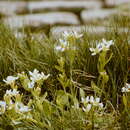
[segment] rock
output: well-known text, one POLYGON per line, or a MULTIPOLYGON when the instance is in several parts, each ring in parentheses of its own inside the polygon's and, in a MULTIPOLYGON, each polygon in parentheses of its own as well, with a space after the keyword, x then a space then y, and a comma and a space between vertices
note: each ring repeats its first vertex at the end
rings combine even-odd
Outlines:
POLYGON ((6 18, 4 21, 4 23, 8 25, 12 28, 22 28, 24 26, 38 27, 42 26, 46 25, 44 26, 49 25, 60 24, 71 25, 71 24, 75 25, 80 24, 80 23, 76 15, 72 13, 66 12, 51 12, 51 13, 35 14, 26 15, 22 16, 17 16, 6 18))
POLYGON ((106 0, 105 3, 107 7, 112 7, 117 6, 121 4, 128 3, 130 3, 130 0, 106 0))
POLYGON ((82 1, 82 2, 79 0, 77 1, 43 1, 35 2, 37 1, 33 2, 29 2, 27 8, 29 12, 37 12, 47 10, 79 10, 87 8, 87 9, 96 8, 100 8, 102 5, 101 1, 92 0, 90 1, 82 1))
POLYGON ((101 19, 101 20, 105 18, 109 17, 109 16, 117 13, 117 10, 113 9, 96 9, 94 10, 86 10, 82 11, 81 16, 83 22, 86 23, 92 21, 101 19))
POLYGON ((100 34, 106 32, 106 28, 101 26, 96 27, 92 26, 57 26, 59 27, 54 27, 50 30, 50 34, 53 38, 57 38, 61 37, 62 33, 65 31, 71 31, 69 32, 75 31, 79 33, 84 32, 84 31, 92 34, 100 34))
POLYGON ((3 1, 0 1, 0 12, 2 15, 9 16, 15 15, 17 13, 22 10, 24 10, 24 9, 26 5, 26 3, 24 2, 13 2, 5 1, 7 2, 3 1))

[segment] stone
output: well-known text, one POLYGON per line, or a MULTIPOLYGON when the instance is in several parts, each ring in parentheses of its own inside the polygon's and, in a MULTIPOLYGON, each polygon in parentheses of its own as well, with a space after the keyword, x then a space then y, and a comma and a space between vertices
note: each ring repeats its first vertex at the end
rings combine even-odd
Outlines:
POLYGON ((51 12, 49 13, 37 14, 33 14, 21 16, 17 16, 11 17, 4 19, 4 23, 8 25, 12 28, 22 28, 23 26, 38 27, 42 26, 58 24, 71 25, 71 24, 75 25, 80 24, 80 23, 77 16, 75 14, 67 12, 51 12))
POLYGON ((112 7, 117 6, 121 4, 129 3, 130 5, 130 0, 106 0, 105 3, 107 7, 112 7))
POLYGON ((19 2, 15 2, 5 1, 0 1, 0 12, 1 14, 6 16, 10 16, 14 15, 18 12, 25 9, 26 3, 27 2, 21 2, 23 1, 19 2))
POLYGON ((113 15, 117 13, 117 10, 113 9, 97 9, 93 10, 86 10, 82 11, 81 16, 83 22, 85 23, 96 20, 102 20, 109 17, 109 16, 113 15))
POLYGON ((43 1, 35 2, 37 1, 32 2, 28 2, 27 9, 29 12, 37 12, 47 10, 73 10, 84 9, 99 8, 103 5, 102 4, 101 1, 92 0, 90 1, 82 1, 82 2, 79 0, 77 1, 43 1))

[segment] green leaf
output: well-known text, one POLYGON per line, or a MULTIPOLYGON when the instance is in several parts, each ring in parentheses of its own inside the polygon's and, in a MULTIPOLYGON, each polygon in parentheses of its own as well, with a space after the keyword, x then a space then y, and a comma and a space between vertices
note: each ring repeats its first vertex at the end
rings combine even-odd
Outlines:
POLYGON ((123 95, 123 102, 125 106, 126 108, 127 106, 127 99, 125 95, 123 95))
POLYGON ((43 109, 45 116, 49 118, 50 117, 51 119, 52 108, 51 104, 47 101, 45 100, 43 103, 43 109))
POLYGON ((56 101, 57 105, 62 106, 70 104, 69 103, 69 95, 68 94, 61 90, 60 89, 57 93, 57 96, 56 101))
POLYGON ((85 93, 83 89, 81 87, 80 89, 80 97, 85 97, 85 93))

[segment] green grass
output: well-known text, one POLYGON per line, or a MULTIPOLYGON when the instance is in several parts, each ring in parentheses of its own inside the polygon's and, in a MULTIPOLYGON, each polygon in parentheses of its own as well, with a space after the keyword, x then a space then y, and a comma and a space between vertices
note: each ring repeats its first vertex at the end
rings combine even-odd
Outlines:
MULTIPOLYGON (((89 49, 92 45, 104 38, 108 40, 113 40, 115 44, 111 49, 113 56, 110 62, 106 66, 105 68, 109 76, 109 82, 107 83, 106 94, 107 99, 104 99, 104 101, 109 99, 117 111, 117 113, 123 109, 121 98, 122 94, 121 93, 121 89, 128 80, 129 65, 128 60, 130 52, 129 51, 129 47, 130 33, 128 32, 121 33, 118 28, 121 26, 128 25, 129 20, 123 18, 123 19, 119 18, 118 22, 110 24, 112 28, 108 29, 107 33, 100 35, 91 35, 86 32, 83 32, 83 38, 76 41, 76 45, 78 49, 75 56, 74 63, 70 67, 69 60, 69 53, 56 53, 55 48, 54 50, 55 45, 59 43, 58 38, 56 41, 51 37, 47 37, 41 40, 34 38, 32 38, 30 34, 26 37, 21 39, 17 39, 14 35, 12 31, 7 27, 0 23, 0 81, 8 76, 17 74, 19 72, 32 70, 36 68, 41 71, 45 72, 45 74, 51 74, 50 78, 45 84, 44 91, 48 91, 49 94, 48 99, 55 98, 57 89, 58 90, 62 88, 58 81, 57 77, 59 73, 55 67, 58 63, 57 60, 61 57, 65 57, 65 71, 68 78, 71 76, 69 71, 71 67, 72 71, 72 76, 74 81, 78 83, 80 87, 86 90, 86 93, 93 93, 91 90, 87 91, 88 86, 91 87, 91 83, 92 79, 96 84, 99 75, 97 68, 98 56, 91 56, 89 49)), ((69 128, 71 129, 75 128, 78 130, 87 127, 78 122, 74 124, 72 120, 76 119, 81 121, 81 119, 77 114, 73 113, 70 114, 66 112, 66 117, 64 114, 64 122, 58 122, 59 120, 54 121, 53 124, 56 128, 54 129, 65 129, 69 128)), ((7 86, 3 85, 3 82, 1 82, 0 86, 1 100, 2 98, 2 94, 4 93, 7 86)), ((111 124, 111 130, 113 122, 108 122, 111 124)), ((104 124, 108 125, 105 121, 104 124)), ((109 57, 109 52, 108 55, 109 57)))
MULTIPOLYGON (((10 29, 1 24, 0 29, 0 33, 3 35, 0 35, 0 73, 0 79, 2 79, 9 75, 12 75, 18 72, 32 70, 35 68, 47 73, 51 73, 55 77, 51 76, 55 79, 56 72, 55 66, 57 63, 57 59, 62 56, 61 55, 54 52, 54 46, 59 42, 57 38, 57 40, 53 40, 52 38, 46 38, 41 41, 37 39, 32 39, 30 35, 22 39, 17 39, 10 30, 10 29)), ((107 33, 100 36, 95 35, 91 36, 86 32, 84 32, 84 36, 81 40, 77 41, 78 51, 73 65, 73 69, 75 70, 79 70, 86 73, 94 76, 98 76, 96 64, 97 62, 97 55, 96 57, 92 57, 89 50, 89 47, 100 39, 105 38, 109 40, 112 39, 116 43, 115 47, 112 48, 113 53, 113 57, 111 61, 106 67, 107 71, 111 74, 110 78, 111 82, 114 86, 119 86, 120 89, 122 85, 123 85, 127 78, 128 69, 128 65, 127 61, 128 57, 128 48, 129 32, 125 33, 120 33, 118 30, 118 25, 113 25, 112 29, 108 29, 107 33)), ((75 79, 82 83, 86 82, 90 85, 89 80, 91 79, 87 79, 87 82, 85 77, 82 77, 82 73, 80 78, 77 79, 78 76, 75 76, 75 79)), ((65 69, 68 70, 68 68, 65 69)))

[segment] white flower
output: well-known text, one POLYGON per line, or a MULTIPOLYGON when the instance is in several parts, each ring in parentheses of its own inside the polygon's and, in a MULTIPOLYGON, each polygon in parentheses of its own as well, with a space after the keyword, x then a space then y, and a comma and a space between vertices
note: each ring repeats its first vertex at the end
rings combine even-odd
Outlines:
POLYGON ((99 103, 99 107, 102 108, 103 108, 103 103, 99 103))
POLYGON ((87 103, 91 100, 89 100, 89 96, 85 97, 87 98, 83 98, 82 96, 81 101, 83 103, 87 103))
POLYGON ((92 105, 90 104, 88 104, 86 108, 86 109, 88 113, 91 109, 92 105))
POLYGON ((2 113, 3 115, 6 109, 6 102, 4 101, 0 101, 0 116, 2 113))
POLYGON ((130 84, 126 83, 124 87, 122 88, 122 92, 130 92, 130 84))
POLYGON ((100 43, 102 46, 102 50, 105 51, 109 50, 110 46, 113 45, 114 45, 114 44, 113 40, 107 41, 104 39, 103 38, 101 43, 100 43))
POLYGON ((89 96, 86 97, 86 101, 87 103, 91 100, 89 100, 89 96))
POLYGON ((102 46, 103 45, 99 44, 95 47, 97 48, 90 48, 90 51, 93 53, 91 55, 93 56, 97 54, 102 51, 102 46))
POLYGON ((34 88, 35 83, 36 82, 32 81, 28 83, 28 88, 34 88))
POLYGON ((85 107, 86 106, 86 108, 83 108, 85 110, 85 109, 88 109, 89 110, 90 107, 90 104, 97 107, 103 108, 103 103, 100 102, 100 98, 97 97, 95 98, 93 96, 88 96, 85 98, 82 97, 81 100, 85 107), (87 105, 87 106, 86 105, 87 105))
POLYGON ((94 103, 94 97, 92 96, 90 96, 90 103, 94 103))
POLYGON ((99 106, 100 98, 95 98, 95 101, 94 99, 93 105, 98 106, 99 106))
POLYGON ((22 112, 20 113, 29 112, 31 109, 29 107, 24 105, 24 104, 20 102, 16 102, 15 105, 15 109, 17 113, 22 112))
POLYGON ((40 80, 46 80, 50 75, 51 74, 46 75, 42 72, 43 73, 38 73, 40 72, 36 69, 35 68, 33 72, 29 71, 30 77, 31 75, 30 79, 34 82, 36 82, 40 80))
POLYGON ((33 72, 29 71, 29 75, 33 77, 30 78, 37 78, 39 75, 39 71, 36 69, 35 68, 33 72))
POLYGON ((122 90, 122 92, 130 92, 130 89, 129 89, 125 87, 123 87, 122 90))
POLYGON ((95 102, 99 103, 100 102, 100 98, 96 98, 95 101, 95 102))
POLYGON ((82 111, 89 112, 91 110, 92 106, 92 104, 87 104, 86 109, 85 107, 81 108, 84 110, 82 111))
POLYGON ((114 44, 113 40, 107 41, 104 39, 102 39, 102 42, 98 43, 96 46, 96 48, 90 48, 90 50, 92 53, 92 55, 95 55, 101 52, 101 51, 105 51, 109 50, 110 46, 113 45, 114 45, 114 44))
POLYGON ((16 80, 20 77, 8 76, 5 81, 5 78, 3 81, 7 84, 11 84, 15 82, 15 80, 16 80))
POLYGON ((10 88, 10 90, 6 90, 6 91, 5 95, 14 96, 18 95, 19 93, 20 92, 15 89, 11 90, 10 88))
POLYGON ((104 39, 102 39, 102 43, 100 44, 105 45, 103 46, 107 49, 109 49, 111 45, 115 45, 114 44, 113 40, 107 41, 104 39))

